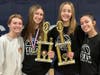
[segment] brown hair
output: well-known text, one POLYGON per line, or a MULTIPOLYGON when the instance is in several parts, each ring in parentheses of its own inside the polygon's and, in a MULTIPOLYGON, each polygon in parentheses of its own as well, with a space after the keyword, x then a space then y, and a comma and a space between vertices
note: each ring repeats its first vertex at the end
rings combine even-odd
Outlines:
POLYGON ((72 16, 69 23, 70 23, 70 28, 69 26, 68 34, 74 33, 76 26, 75 11, 75 9, 73 3, 69 1, 65 1, 67 2, 64 2, 60 5, 59 10, 58 16, 58 20, 61 20, 61 13, 63 7, 65 7, 63 6, 67 4, 71 6, 72 12, 72 16))
POLYGON ((93 21, 94 20, 96 20, 92 13, 87 12, 87 13, 84 14, 80 17, 87 16, 93 21))
MULTIPOLYGON (((35 32, 35 23, 33 19, 34 12, 39 9, 42 9, 44 11, 42 7, 40 5, 36 4, 34 5, 32 5, 29 9, 28 19, 28 23, 25 29, 22 33, 22 35, 26 41, 29 37, 30 36, 30 32, 33 36, 35 32)), ((44 18, 43 20, 40 24, 39 27, 40 31, 39 35, 42 34, 42 29, 44 18)))
POLYGON ((23 22, 23 19, 21 15, 16 13, 14 14, 12 14, 9 18, 7 24, 9 25, 11 22, 13 18, 18 18, 22 20, 23 22))
POLYGON ((85 13, 80 17, 82 18, 84 16, 88 16, 92 21, 93 23, 95 20, 95 23, 94 28, 97 29, 96 27, 96 20, 93 14, 89 12, 85 13))

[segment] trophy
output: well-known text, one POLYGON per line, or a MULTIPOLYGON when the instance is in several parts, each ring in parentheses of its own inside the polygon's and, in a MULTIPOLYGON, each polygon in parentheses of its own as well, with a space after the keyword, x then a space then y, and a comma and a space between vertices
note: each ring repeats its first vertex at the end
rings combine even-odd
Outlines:
POLYGON ((60 66, 70 64, 74 64, 75 62, 75 60, 73 59, 68 58, 67 56, 67 52, 70 51, 71 51, 71 44, 70 40, 66 40, 66 42, 63 34, 63 25, 62 21, 58 21, 57 24, 57 28, 56 26, 58 33, 59 31, 59 34, 60 42, 56 42, 55 46, 57 51, 58 59, 58 65, 60 66), (65 48, 64 52, 63 50, 62 52, 60 48, 65 48))
POLYGON ((53 39, 51 37, 49 42, 47 36, 48 35, 49 27, 50 27, 50 23, 49 22, 45 22, 43 23, 43 33, 44 33, 44 36, 40 36, 39 39, 37 43, 38 44, 38 48, 37 48, 38 50, 37 50, 37 57, 36 58, 35 61, 38 61, 38 62, 48 62, 48 63, 51 63, 52 62, 52 59, 51 60, 47 53, 48 53, 48 51, 51 51, 53 46, 53 39), (48 50, 42 50, 42 45, 47 45, 48 46, 48 50), (42 39, 44 39, 42 40, 42 39), (42 37, 43 37, 43 38, 42 37))

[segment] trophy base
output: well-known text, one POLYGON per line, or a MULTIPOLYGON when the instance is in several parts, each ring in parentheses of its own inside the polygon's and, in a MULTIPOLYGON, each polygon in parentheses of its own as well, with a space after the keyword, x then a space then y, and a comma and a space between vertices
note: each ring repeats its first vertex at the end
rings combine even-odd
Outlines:
POLYGON ((67 61, 68 62, 64 61, 60 63, 58 63, 58 66, 61 66, 70 64, 74 64, 75 62, 75 60, 69 60, 67 61))
POLYGON ((41 62, 45 62, 50 63, 53 61, 50 59, 46 59, 36 58, 35 61, 41 62))

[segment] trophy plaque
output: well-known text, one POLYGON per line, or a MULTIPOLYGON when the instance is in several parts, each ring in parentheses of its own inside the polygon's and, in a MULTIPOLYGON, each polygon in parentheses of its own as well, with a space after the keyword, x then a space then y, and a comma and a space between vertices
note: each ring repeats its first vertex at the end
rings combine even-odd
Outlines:
POLYGON ((53 46, 53 39, 51 37, 49 42, 47 36, 48 35, 48 31, 49 31, 50 23, 49 22, 45 22, 43 23, 43 34, 44 34, 44 36, 40 36, 39 39, 37 43, 38 44, 38 48, 37 48, 38 50, 37 50, 37 57, 36 58, 35 61, 38 61, 38 62, 48 62, 48 63, 51 63, 52 62, 52 59, 51 60, 47 53, 48 53, 48 51, 51 51, 53 46), (48 46, 48 50, 42 50, 42 45, 48 46), (42 40, 42 39, 44 39, 42 40), (42 37, 43 37, 43 38, 42 37))
POLYGON ((59 37, 60 41, 58 42, 56 42, 55 46, 57 51, 58 59, 58 65, 60 66, 64 65, 73 64, 75 63, 75 60, 73 59, 68 58, 67 56, 67 52, 70 51, 71 51, 71 44, 70 40, 66 40, 66 42, 63 34, 63 25, 62 21, 58 21, 57 24, 57 28, 56 26, 58 33, 59 31, 59 37), (61 47, 63 49, 64 48, 66 50, 61 50, 61 47))

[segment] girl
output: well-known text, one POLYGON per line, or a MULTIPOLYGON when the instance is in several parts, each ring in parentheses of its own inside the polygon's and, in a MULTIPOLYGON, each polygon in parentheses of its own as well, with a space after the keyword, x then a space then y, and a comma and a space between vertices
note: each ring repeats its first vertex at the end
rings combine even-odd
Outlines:
POLYGON ((81 64, 81 73, 80 71, 81 74, 79 75, 100 75, 100 34, 96 31, 95 26, 96 28, 96 21, 92 14, 88 13, 86 14, 84 14, 80 19, 81 27, 82 29, 87 35, 81 48, 80 58, 81 64))
POLYGON ((20 34, 23 28, 23 20, 21 15, 19 14, 13 14, 9 17, 8 22, 9 32, 6 34, 0 37, 0 75, 22 75, 21 69, 22 67, 22 62, 24 55, 23 57, 24 53, 24 43, 22 37, 21 38, 20 34))
MULTIPOLYGON (((63 23, 63 35, 65 39, 64 38, 65 41, 70 40, 72 44, 71 45, 72 51, 76 52, 74 51, 77 50, 76 36, 74 35, 76 30, 76 26, 75 11, 74 6, 72 2, 68 1, 65 2, 63 2, 60 6, 58 16, 58 20, 62 21, 63 23)), ((58 63, 57 58, 57 57, 55 54, 56 58, 55 56, 55 62, 54 66, 55 70, 55 75, 76 75, 78 72, 78 68, 77 59, 75 64, 74 64, 62 66, 57 66, 57 61, 58 63)), ((56 27, 52 29, 49 33, 49 37, 53 37, 53 42, 56 43, 54 42, 59 42, 59 34, 56 28, 56 27)), ((61 52, 65 52, 62 50, 67 50, 67 48, 64 49, 60 48, 61 52)), ((56 53, 56 49, 54 45, 53 49, 56 53)), ((67 52, 66 55, 67 57, 67 52)))
MULTIPOLYGON (((37 62, 36 63, 35 59, 37 56, 37 43, 38 37, 42 35, 43 36, 42 26, 44 21, 44 13, 43 8, 39 5, 36 4, 36 5, 31 6, 29 10, 29 14, 28 23, 22 34, 23 37, 25 42, 25 55, 23 63, 23 68, 22 70, 25 74, 30 75, 34 75, 32 74, 39 75, 45 75, 47 73, 50 66, 50 64, 37 62)), ((53 57, 50 55, 51 53, 48 54, 52 57, 51 58, 53 57)))

